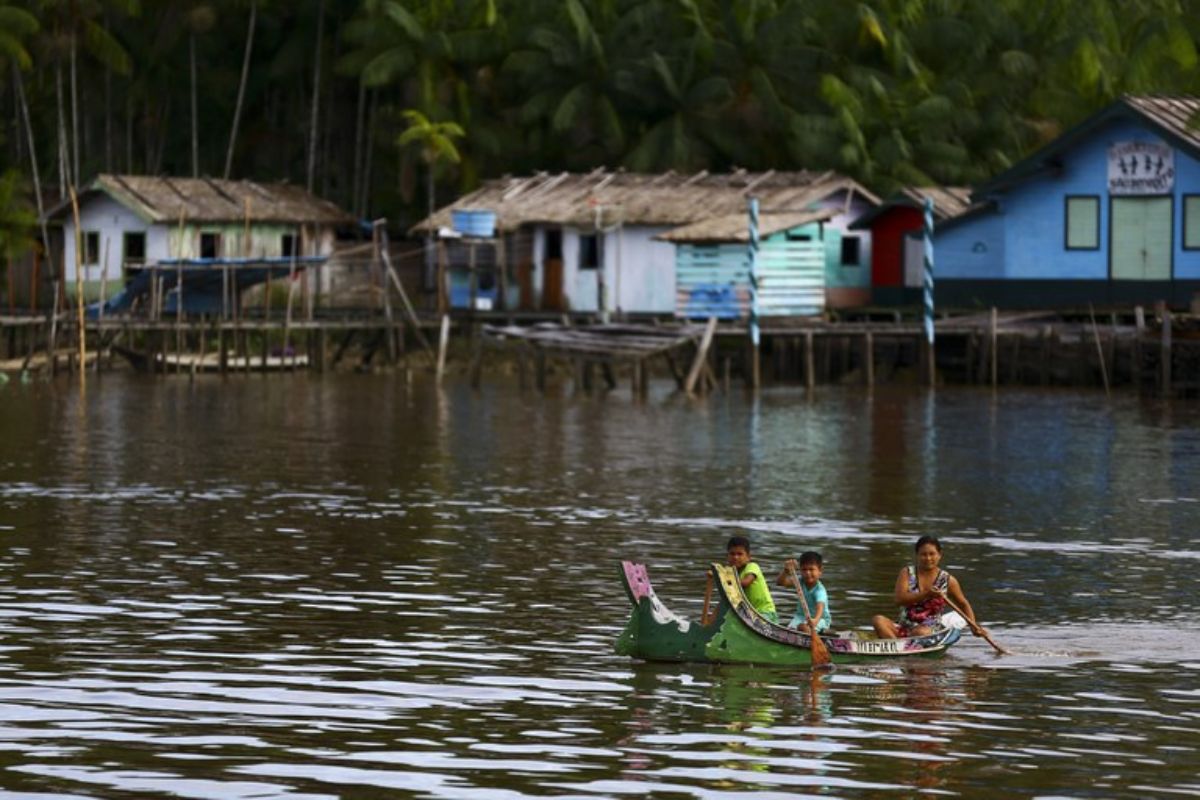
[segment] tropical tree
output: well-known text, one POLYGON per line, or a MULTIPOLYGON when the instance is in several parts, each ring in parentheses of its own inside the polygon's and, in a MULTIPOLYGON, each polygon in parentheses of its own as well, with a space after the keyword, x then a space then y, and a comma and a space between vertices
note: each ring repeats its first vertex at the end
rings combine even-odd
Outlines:
MULTIPOLYGON (((433 122, 420 111, 415 109, 408 109, 402 113, 409 125, 396 140, 400 148, 415 146, 420 150, 421 159, 426 163, 428 212, 431 217, 435 210, 435 173, 439 163, 459 163, 461 155, 453 140, 464 137, 464 131, 457 123, 449 121, 433 122)), ((432 230, 430 225, 426 231, 426 283, 432 280, 432 263, 433 259, 432 230)))

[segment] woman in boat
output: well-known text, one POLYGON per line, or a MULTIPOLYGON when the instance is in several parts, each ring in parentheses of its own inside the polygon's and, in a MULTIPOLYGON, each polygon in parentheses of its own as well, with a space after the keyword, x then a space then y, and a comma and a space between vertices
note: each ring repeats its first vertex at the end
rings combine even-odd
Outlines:
POLYGON ((926 635, 937 625, 940 617, 949 610, 947 596, 964 613, 976 634, 986 636, 987 632, 975 623, 975 615, 957 580, 941 568, 942 546, 936 537, 925 535, 918 539, 915 546, 916 567, 907 566, 900 571, 895 584, 895 600, 902 608, 899 620, 895 622, 882 614, 873 618, 873 626, 879 638, 892 639, 926 635))

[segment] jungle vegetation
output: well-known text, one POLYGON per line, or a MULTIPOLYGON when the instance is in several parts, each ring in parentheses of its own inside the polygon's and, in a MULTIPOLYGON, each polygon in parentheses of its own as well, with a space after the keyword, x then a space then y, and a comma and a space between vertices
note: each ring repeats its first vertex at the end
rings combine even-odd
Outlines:
POLYGON ((428 192, 444 199, 501 174, 622 167, 632 170, 835 169, 884 194, 904 184, 972 184, 986 178, 1123 93, 1188 93, 1200 90, 1196 69, 1200 0, 470 0, 0 0, 0 248, 11 251, 28 245, 38 207, 102 172, 287 180, 304 185, 363 217, 386 216, 402 227, 425 213, 428 192), (431 135, 452 130, 452 158, 431 158, 431 135))

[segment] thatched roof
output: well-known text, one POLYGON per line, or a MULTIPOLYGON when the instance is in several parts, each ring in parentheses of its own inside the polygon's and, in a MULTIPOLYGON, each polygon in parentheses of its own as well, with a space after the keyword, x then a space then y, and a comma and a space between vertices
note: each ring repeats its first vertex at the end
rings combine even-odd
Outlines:
POLYGON ((933 212, 935 220, 944 221, 958 216, 971 207, 971 191, 969 187, 911 186, 902 189, 895 194, 887 198, 877 207, 866 212, 851 224, 851 229, 865 229, 870 227, 877 218, 892 208, 901 207, 923 210, 925 197, 933 199, 933 212))
MULTIPOLYGON (((737 214, 728 214, 672 229, 654 237, 660 240, 678 243, 719 243, 736 242, 749 243, 748 214, 744 211, 737 214)), ((813 211, 776 214, 759 214, 759 235, 764 238, 773 234, 813 222, 824 221, 836 216, 838 210, 827 208, 813 211)))
POLYGON ((813 204, 839 191, 853 191, 876 203, 879 199, 852 179, 829 172, 750 172, 739 170, 731 173, 682 175, 670 172, 655 175, 598 169, 590 173, 539 173, 532 176, 495 179, 415 225, 413 232, 451 226, 451 210, 482 209, 495 211, 499 230, 510 231, 530 223, 557 224, 588 228, 595 225, 598 208, 602 227, 618 223, 656 227, 679 227, 720 216, 745 214, 747 197, 758 197, 763 213, 808 212, 813 204))
MULTIPOLYGON (((354 218, 334 204, 310 194, 302 187, 290 184, 151 176, 100 174, 81 194, 81 199, 93 193, 105 193, 150 223, 178 223, 181 217, 189 223, 243 222, 248 216, 251 221, 295 224, 312 223, 335 225, 354 223, 354 218)), ((57 217, 69 212, 70 204, 67 200, 48 212, 48 217, 57 217)))

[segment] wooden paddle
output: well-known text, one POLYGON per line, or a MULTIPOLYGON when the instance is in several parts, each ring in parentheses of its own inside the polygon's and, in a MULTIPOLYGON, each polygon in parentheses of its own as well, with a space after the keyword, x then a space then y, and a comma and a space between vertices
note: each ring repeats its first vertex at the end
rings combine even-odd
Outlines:
POLYGON ((799 599, 806 618, 809 622, 811 646, 811 656, 814 669, 827 668, 833 663, 827 647, 816 631, 816 621, 812 619, 806 600, 801 582, 793 566, 789 562, 788 571, 799 599))
POLYGON ((1009 654, 1006 650, 1000 646, 972 619, 947 596, 943 595, 944 600, 950 608, 961 616, 967 623, 975 634, 983 638, 1000 654, 1009 654))
POLYGON ((706 584, 703 607, 700 622, 702 626, 706 626, 712 621, 709 616, 709 612, 714 580, 713 574, 710 569, 706 575, 706 584))

